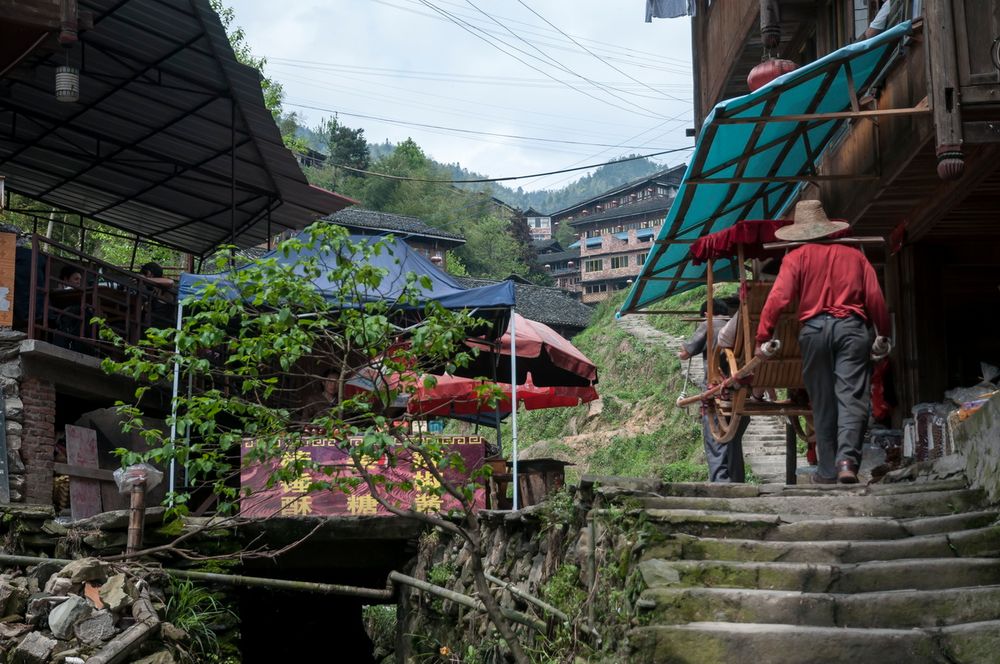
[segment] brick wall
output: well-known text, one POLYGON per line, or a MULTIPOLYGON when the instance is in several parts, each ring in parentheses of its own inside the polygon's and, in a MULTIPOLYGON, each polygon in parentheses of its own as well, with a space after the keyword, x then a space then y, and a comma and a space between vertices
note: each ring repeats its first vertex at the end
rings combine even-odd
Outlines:
POLYGON ((21 448, 21 456, 24 462, 26 483, 24 495, 26 502, 38 504, 52 504, 54 446, 55 442, 55 419, 56 397, 54 385, 50 382, 31 377, 25 377, 20 386, 21 400, 23 404, 23 430, 21 448))

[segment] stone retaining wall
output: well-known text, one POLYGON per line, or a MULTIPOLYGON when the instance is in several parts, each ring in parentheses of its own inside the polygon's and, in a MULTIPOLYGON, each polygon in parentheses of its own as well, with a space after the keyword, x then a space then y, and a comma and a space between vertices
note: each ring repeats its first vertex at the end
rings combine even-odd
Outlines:
POLYGON ((957 449, 966 459, 966 474, 973 487, 980 488, 987 492, 991 500, 1000 502, 1000 397, 995 396, 958 425, 954 427, 954 437, 957 449))
MULTIPOLYGON (((3 394, 7 453, 8 475, 11 502, 24 502, 28 481, 26 475, 26 466, 22 453, 25 424, 24 407, 22 390, 23 370, 20 355, 20 343, 26 337, 25 333, 0 329, 0 388, 3 394)), ((50 448, 48 463, 49 471, 49 503, 51 500, 51 471, 52 457, 50 448)), ((54 412, 54 394, 50 405, 54 412)))

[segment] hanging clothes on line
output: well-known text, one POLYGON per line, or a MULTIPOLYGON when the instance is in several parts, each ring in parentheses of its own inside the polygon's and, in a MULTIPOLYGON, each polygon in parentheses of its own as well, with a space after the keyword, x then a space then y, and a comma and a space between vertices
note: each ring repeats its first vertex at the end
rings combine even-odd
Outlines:
POLYGON ((674 18, 684 16, 695 16, 695 0, 647 0, 646 5, 646 15, 645 22, 649 23, 654 18, 674 18))

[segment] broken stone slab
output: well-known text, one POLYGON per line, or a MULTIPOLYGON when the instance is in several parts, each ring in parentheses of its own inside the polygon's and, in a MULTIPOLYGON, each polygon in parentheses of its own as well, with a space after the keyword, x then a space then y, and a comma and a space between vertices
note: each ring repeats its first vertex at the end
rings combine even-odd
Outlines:
MULTIPOLYGON (((99 530, 104 531, 127 530, 129 520, 130 510, 114 510, 100 513, 93 516, 71 522, 70 527, 82 530, 99 530)), ((159 525, 163 520, 165 508, 156 506, 145 509, 145 522, 147 526, 159 525)))
POLYGON ((76 624, 90 617, 93 612, 93 607, 87 600, 76 595, 69 595, 67 599, 50 611, 48 618, 49 629, 56 638, 65 640, 71 638, 76 624))
POLYGON ((132 585, 124 574, 117 574, 110 577, 101 587, 99 591, 99 597, 106 607, 113 613, 118 614, 131 607, 135 591, 132 585))
POLYGON ((108 564, 96 558, 82 558, 84 559, 75 560, 64 566, 57 576, 70 579, 74 584, 89 581, 103 580, 107 578, 109 569, 110 569, 108 564))
POLYGON ((175 660, 169 650, 162 650, 135 661, 134 664, 175 664, 175 660))
POLYGON ((5 639, 15 639, 32 630, 34 626, 24 623, 18 623, 0 623, 0 638, 5 639))
POLYGON ((57 644, 56 640, 36 631, 28 634, 18 645, 14 650, 11 660, 11 664, 46 664, 51 653, 57 644))
POLYGON ((52 561, 47 561, 34 566, 27 572, 30 578, 34 579, 40 589, 44 587, 52 576, 58 573, 64 566, 60 563, 52 561))
POLYGON ((23 403, 21 399, 16 397, 12 397, 5 400, 4 411, 6 418, 20 421, 23 416, 23 403))
POLYGON ((50 577, 43 590, 50 595, 66 595, 71 593, 78 584, 74 583, 70 578, 59 576, 58 573, 50 577))
POLYGON ((184 630, 169 622, 163 622, 161 625, 161 629, 160 636, 166 641, 176 643, 184 643, 189 637, 188 633, 184 630))
POLYGON ((28 580, 23 578, 5 579, 0 582, 0 615, 7 616, 16 614, 21 615, 25 613, 28 601, 31 593, 28 587, 28 580))
POLYGON ((115 620, 110 611, 103 610, 95 613, 91 616, 77 623, 73 629, 76 636, 82 643, 93 646, 100 645, 113 637, 116 631, 114 626, 115 620))
POLYGON ((48 615, 54 605, 63 602, 63 597, 59 596, 55 596, 47 592, 41 592, 33 595, 29 598, 28 604, 25 616, 25 622, 34 625, 40 624, 43 618, 48 615))

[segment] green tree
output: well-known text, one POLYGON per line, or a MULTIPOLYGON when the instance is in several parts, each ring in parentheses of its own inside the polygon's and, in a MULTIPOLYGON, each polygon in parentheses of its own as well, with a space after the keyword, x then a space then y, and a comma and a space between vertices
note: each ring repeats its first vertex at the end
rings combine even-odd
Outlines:
POLYGON ((325 142, 329 159, 334 166, 347 166, 359 169, 368 169, 370 162, 368 145, 364 135, 364 130, 360 128, 353 129, 341 124, 337 118, 326 118, 317 130, 325 142))
MULTIPOLYGON (((199 294, 184 301, 186 313, 180 330, 150 330, 141 346, 127 346, 107 327, 101 335, 121 346, 126 358, 120 361, 105 360, 104 370, 139 382, 135 405, 119 405, 130 429, 140 432, 150 449, 142 454, 120 450, 126 464, 148 461, 164 466, 173 460, 188 471, 188 485, 213 490, 222 513, 238 510, 240 501, 254 498, 234 480, 242 462, 268 470, 267 486, 306 481, 305 492, 365 492, 393 514, 417 519, 461 537, 468 549, 479 598, 518 663, 528 662, 484 575, 485 552, 473 498, 481 471, 473 472, 469 481, 448 480, 446 469, 464 470, 461 456, 447 452, 435 438, 409 434, 388 411, 387 405, 433 380, 424 376, 433 369, 453 370, 471 360, 471 352, 462 342, 482 325, 468 313, 447 311, 434 302, 420 303, 420 292, 430 286, 428 278, 408 275, 401 295, 391 302, 366 296, 378 290, 387 272, 366 260, 389 249, 383 242, 353 244, 344 228, 316 223, 303 236, 282 242, 277 251, 292 264, 271 257, 228 273, 228 284, 206 283, 199 294), (176 368, 202 390, 179 394, 175 401, 177 440, 191 439, 189 444, 176 445, 160 431, 143 428, 142 398, 152 385, 165 382, 176 368), (317 464, 304 449, 318 430, 351 460, 347 467, 317 464), (453 500, 449 516, 416 510, 396 496, 412 490, 453 500), (372 470, 372 459, 385 459, 390 468, 408 462, 421 471, 413 481, 396 482, 372 470), (321 383, 331 391, 317 406, 295 402, 289 385, 321 383), (373 392, 348 397, 346 381, 360 374, 373 380, 373 392), (334 292, 320 293, 312 284, 322 276, 334 292)), ((182 490, 167 498, 184 507, 191 495, 182 490)), ((497 390, 484 389, 484 397, 494 401, 497 390)))
POLYGON ((471 275, 495 279, 504 279, 511 275, 526 276, 529 271, 528 266, 520 260, 520 246, 509 230, 510 221, 492 215, 467 228, 466 243, 456 251, 469 271, 471 275))

